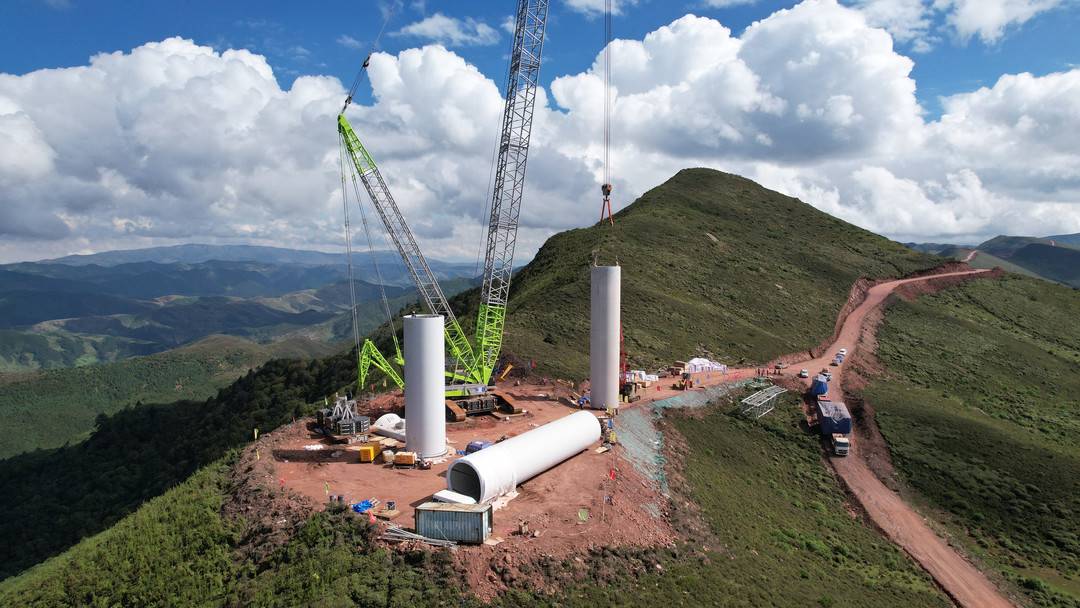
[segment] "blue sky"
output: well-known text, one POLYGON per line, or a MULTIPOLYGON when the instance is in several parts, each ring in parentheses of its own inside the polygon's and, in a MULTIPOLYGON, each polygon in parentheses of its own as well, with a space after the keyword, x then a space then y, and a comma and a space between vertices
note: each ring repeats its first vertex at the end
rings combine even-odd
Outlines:
MULTIPOLYGON (((0 38, 0 72, 21 74, 38 69, 80 65, 97 52, 127 51, 146 42, 178 35, 218 49, 245 48, 267 56, 284 88, 300 74, 332 74, 348 84, 382 24, 382 10, 393 3, 381 0, 360 0, 349 3, 311 3, 196 0, 181 2, 148 2, 101 0, 9 0, 0 6, 5 35, 0 38), (361 49, 346 47, 337 41, 347 35, 361 44, 361 49)), ((946 32, 928 53, 911 53, 911 45, 898 43, 898 49, 917 59, 913 74, 918 86, 917 97, 931 117, 940 112, 938 97, 992 84, 1003 74, 1026 72, 1040 74, 1067 69, 1080 61, 1080 11, 1061 8, 1037 15, 1021 26, 1010 26, 1001 40, 988 44, 976 39, 964 40, 946 32)), ((499 26, 515 9, 512 1, 459 2, 429 0, 423 3, 399 2, 379 46, 392 53, 425 42, 419 37, 394 34, 400 29, 431 14, 474 18, 495 28, 501 37, 495 44, 455 47, 455 51, 500 83, 505 66, 506 32, 499 26)), ((702 2, 642 0, 614 18, 615 37, 637 38, 687 13, 713 17, 738 34, 751 23, 797 3, 765 0, 715 9, 702 2)), ((582 71, 590 65, 602 42, 602 21, 594 15, 584 15, 559 0, 553 0, 547 36, 556 43, 548 45, 543 73, 549 83, 554 76, 582 71)), ((934 27, 944 27, 944 14, 934 15, 934 27)))
MULTIPOLYGON (((474 260, 485 222, 492 147, 497 136, 510 35, 504 28, 517 3, 392 0, 315 5, 295 2, 8 0, 0 12, 0 262, 123 248, 193 242, 270 244, 331 251, 341 249, 341 198, 335 120, 348 87, 381 26, 389 1, 396 7, 348 118, 376 159, 419 240, 433 258, 474 260)), ((611 171, 616 211, 685 167, 707 167, 742 175, 849 222, 900 241, 976 243, 999 234, 1045 235, 1080 232, 1080 26, 1080 0, 692 0, 615 0, 611 171)), ((596 222, 603 168, 601 76, 590 69, 602 45, 601 0, 552 0, 542 71, 545 93, 537 107, 517 259, 526 261, 552 233, 596 222)))

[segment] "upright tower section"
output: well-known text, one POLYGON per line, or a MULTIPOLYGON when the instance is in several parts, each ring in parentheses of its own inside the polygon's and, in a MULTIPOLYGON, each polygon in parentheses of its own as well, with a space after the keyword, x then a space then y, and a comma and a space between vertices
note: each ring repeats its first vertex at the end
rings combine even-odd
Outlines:
POLYGON ((406 449, 423 458, 431 458, 444 455, 447 450, 446 441, 444 377, 445 362, 444 335, 444 318, 439 315, 410 315, 404 317, 404 325, 406 449))
POLYGON ((617 266, 595 266, 591 271, 590 371, 591 399, 592 408, 605 409, 609 406, 617 406, 619 402, 619 365, 621 309, 621 268, 617 266))

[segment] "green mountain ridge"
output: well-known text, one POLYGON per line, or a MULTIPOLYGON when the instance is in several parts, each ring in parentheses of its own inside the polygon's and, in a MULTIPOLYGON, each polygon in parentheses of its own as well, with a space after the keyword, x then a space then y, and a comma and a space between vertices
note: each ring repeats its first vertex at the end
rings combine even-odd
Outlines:
POLYGON ((1037 606, 1080 606, 1080 522, 1074 514, 1080 509, 1080 329, 1080 292, 1044 281, 1009 275, 999 279, 977 281, 911 302, 892 300, 878 335, 879 358, 888 370, 865 390, 900 477, 910 486, 913 500, 942 522, 953 540, 1037 606))
POLYGON ((973 250, 978 250, 978 254, 972 262, 973 267, 990 268, 999 267, 1006 271, 1062 284, 1080 289, 1080 234, 1043 237, 1032 237, 999 235, 976 246, 956 245, 933 243, 906 243, 907 246, 915 250, 963 260, 973 250))
MULTIPOLYGON (((89 254, 78 254, 32 263, 39 264, 58 264, 70 266, 114 266, 147 262, 162 264, 201 264, 209 262, 251 262, 276 265, 323 266, 344 266, 347 261, 346 254, 265 246, 240 245, 181 244, 180 245, 109 251, 89 254)), ((401 271, 405 270, 396 251, 357 251, 353 253, 353 263, 363 273, 372 265, 372 257, 382 267, 388 269, 400 267, 401 271)), ((446 261, 435 258, 428 258, 429 264, 438 276, 472 276, 475 272, 474 264, 446 261)))
MULTIPOLYGON (((836 316, 857 277, 907 274, 937 265, 942 260, 916 253, 737 176, 701 169, 683 171, 616 215, 616 229, 587 228, 554 235, 515 279, 506 334, 506 354, 536 360, 541 369, 579 378, 587 373, 587 272, 594 248, 623 264, 623 316, 631 359, 641 365, 685 357, 700 343, 731 360, 763 361, 780 353, 810 348, 832 333, 836 316)), ((11 489, 0 500, 6 519, 0 522, 0 536, 14 539, 12 553, 0 554, 0 572, 10 575, 101 530, 248 439, 254 426, 266 432, 322 397, 355 382, 355 354, 345 353, 309 362, 271 361, 203 403, 189 402, 129 409, 95 419, 96 429, 86 441, 67 447, 30 453, 0 461, 0 485, 11 489), (48 505, 63 504, 73 514, 60 522, 47 516, 48 505), (125 482, 97 482, 120 475, 125 482)), ((454 297, 455 310, 467 326, 475 316, 477 289, 454 297)), ((375 332, 381 347, 389 345, 386 326, 375 332)))
POLYGON ((763 362, 780 355, 810 349, 832 334, 838 313, 856 279, 903 276, 938 265, 942 259, 911 251, 902 245, 832 217, 796 199, 770 191, 745 178, 708 169, 686 169, 650 191, 614 216, 614 226, 597 225, 553 235, 513 281, 506 331, 506 351, 537 361, 544 371, 582 379, 588 370, 589 267, 595 257, 602 263, 619 263, 622 267, 622 320, 626 350, 631 364, 653 369, 703 353, 726 363, 763 362))
POLYGON ((1007 236, 1001 235, 980 244, 978 249, 1014 264, 1037 275, 1042 278, 1074 287, 1080 288, 1080 245, 1075 245, 1070 242, 1068 236, 1059 240, 1044 238, 1007 236))

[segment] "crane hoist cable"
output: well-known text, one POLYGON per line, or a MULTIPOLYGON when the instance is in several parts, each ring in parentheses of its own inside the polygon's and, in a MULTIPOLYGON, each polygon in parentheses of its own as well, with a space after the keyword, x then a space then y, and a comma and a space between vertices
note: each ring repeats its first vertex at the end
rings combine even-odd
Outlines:
POLYGON ((370 256, 376 271, 383 311, 386 315, 395 350, 395 360, 400 367, 404 362, 393 317, 390 310, 369 229, 366 215, 356 182, 356 175, 354 166, 345 160, 348 150, 342 137, 340 152, 341 158, 341 182, 346 235, 347 258, 349 289, 354 342, 357 350, 357 390, 362 393, 369 368, 373 365, 379 369, 399 387, 403 386, 403 381, 397 371, 392 368, 387 360, 369 338, 364 339, 362 345, 359 333, 355 283, 352 259, 352 234, 349 210, 348 191, 345 175, 345 165, 350 166, 353 190, 361 216, 370 256))
POLYGON ((604 45, 602 53, 604 99, 603 116, 603 182, 601 189, 603 196, 600 219, 601 224, 606 219, 610 225, 614 225, 610 196, 612 192, 610 154, 612 101, 611 90, 611 54, 612 32, 612 0, 605 0, 604 27, 604 45))
MULTIPOLYGON (((387 232, 410 273, 423 301, 432 313, 443 317, 448 358, 453 371, 448 370, 447 396, 470 395, 477 386, 488 386, 501 350, 521 205, 525 182, 525 172, 539 79, 539 74, 545 28, 550 0, 517 0, 516 22, 504 97, 505 101, 486 237, 486 251, 480 304, 477 316, 475 348, 465 335, 438 282, 374 160, 365 148, 344 114, 349 98, 338 118, 338 128, 352 164, 387 232)), ((373 358, 378 352, 365 341, 363 351, 373 358)))
POLYGON ((400 365, 404 364, 403 356, 397 336, 396 324, 389 305, 382 274, 378 262, 375 248, 366 214, 363 206, 356 175, 354 169, 351 178, 354 194, 360 211, 363 231, 367 242, 369 255, 375 270, 383 310, 390 328, 395 351, 395 361, 400 365))
POLYGON ((372 43, 371 50, 366 56, 350 87, 342 109, 340 113, 344 113, 345 109, 350 105, 356 92, 361 84, 369 66, 371 58, 374 52, 379 50, 379 43, 384 32, 396 9, 396 4, 391 4, 385 13, 383 22, 377 35, 372 43))
MULTIPOLYGON (((361 217, 368 248, 369 255, 375 270, 383 310, 388 322, 395 349, 395 360, 399 365, 403 365, 403 358, 397 336, 393 316, 390 310, 381 273, 369 229, 366 215, 356 182, 355 168, 351 162, 345 162, 348 150, 343 137, 339 132, 339 156, 347 255, 347 262, 352 330, 357 359, 358 373, 358 392, 363 391, 368 367, 371 360, 391 378, 400 385, 400 379, 373 345, 367 339, 361 347, 355 287, 354 267, 352 257, 352 232, 349 213, 348 190, 346 183, 346 166, 349 166, 353 190, 361 217)), ((341 111, 342 115, 352 101, 357 89, 363 81, 373 53, 379 48, 379 43, 393 14, 395 7, 391 6, 385 14, 382 25, 351 86, 341 111)))
MULTIPOLYGON (((358 364, 360 359, 361 353, 357 314, 357 306, 355 294, 352 257, 352 244, 348 197, 345 175, 345 151, 343 147, 339 149, 340 174, 343 208, 346 249, 347 271, 349 286, 352 329, 358 364)), ((358 391, 363 388, 358 386, 358 391)))

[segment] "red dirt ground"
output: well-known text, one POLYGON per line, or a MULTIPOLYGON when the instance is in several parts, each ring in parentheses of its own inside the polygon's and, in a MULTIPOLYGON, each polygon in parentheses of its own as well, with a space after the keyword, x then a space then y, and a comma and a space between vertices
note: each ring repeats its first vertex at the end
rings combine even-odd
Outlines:
MULTIPOLYGON (((460 546, 455 555, 468 575, 471 589, 489 599, 503 588, 503 581, 490 569, 492 564, 500 563, 500 568, 529 562, 542 556, 560 558, 595 547, 654 547, 671 545, 675 536, 666 518, 668 502, 621 457, 621 447, 598 455, 598 444, 520 485, 517 496, 495 511, 493 537, 503 541, 496 545, 460 546), (646 503, 659 506, 659 518, 644 509, 646 503), (522 521, 528 522, 529 536, 517 534, 522 521), (589 511, 584 523, 578 516, 581 509, 589 511)), ((428 501, 433 493, 446 488, 445 472, 456 455, 434 465, 430 470, 396 469, 380 464, 360 463, 356 452, 329 443, 308 427, 311 421, 298 421, 258 440, 262 453, 272 455, 277 483, 305 497, 322 509, 327 506, 327 495, 344 495, 350 503, 369 498, 395 501, 401 513, 393 522, 412 529, 415 506, 428 501), (323 444, 323 450, 305 450, 304 445, 323 444)), ((463 449, 470 440, 514 436, 577 410, 554 400, 555 385, 502 386, 528 414, 503 420, 489 416, 471 417, 463 423, 447 423, 447 437, 452 449, 463 449)), ((656 391, 660 396, 674 391, 656 391)), ((399 396, 383 397, 393 401, 399 396)))

